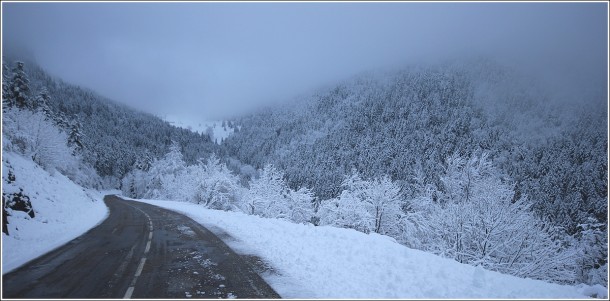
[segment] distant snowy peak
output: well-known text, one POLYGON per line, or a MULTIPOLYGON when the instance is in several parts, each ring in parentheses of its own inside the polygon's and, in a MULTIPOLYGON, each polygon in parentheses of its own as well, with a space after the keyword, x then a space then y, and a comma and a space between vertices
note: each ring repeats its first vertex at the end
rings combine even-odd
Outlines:
POLYGON ((221 144, 224 140, 234 133, 237 128, 231 121, 208 121, 201 119, 189 119, 181 116, 167 115, 162 118, 169 123, 177 127, 184 128, 196 133, 202 134, 206 134, 211 137, 209 138, 217 144, 221 144))

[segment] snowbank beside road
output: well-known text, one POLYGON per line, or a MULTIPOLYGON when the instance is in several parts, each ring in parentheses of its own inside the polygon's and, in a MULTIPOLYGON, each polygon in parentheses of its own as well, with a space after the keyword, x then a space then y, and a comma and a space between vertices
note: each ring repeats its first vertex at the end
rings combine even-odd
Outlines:
POLYGON ((607 295, 607 289, 600 287, 567 286, 511 276, 463 264, 428 253, 408 248, 395 242, 390 237, 374 234, 365 234, 349 229, 343 229, 325 226, 302 225, 276 219, 267 219, 240 213, 211 210, 195 204, 173 201, 137 200, 185 214, 218 234, 225 232, 233 237, 224 241, 238 253, 260 256, 272 266, 276 274, 262 275, 283 298, 473 298, 562 298, 587 298, 587 294, 607 295))
POLYGON ((7 193, 19 192, 19 188, 23 188, 23 193, 29 197, 35 214, 35 218, 31 218, 25 212, 8 209, 8 227, 9 235, 2 233, 2 273, 5 274, 29 261, 46 253, 83 234, 104 220, 108 214, 108 210, 103 201, 104 193, 93 190, 82 188, 58 172, 51 174, 32 161, 10 152, 3 152, 2 164, 3 180, 8 178, 9 169, 15 176, 15 180, 11 184, 3 181, 2 192, 7 193))

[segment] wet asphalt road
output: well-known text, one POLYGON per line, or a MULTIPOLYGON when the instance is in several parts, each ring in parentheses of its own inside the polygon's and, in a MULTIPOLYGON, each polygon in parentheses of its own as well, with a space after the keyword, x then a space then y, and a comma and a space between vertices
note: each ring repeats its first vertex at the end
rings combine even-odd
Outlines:
POLYGON ((106 196, 104 200, 110 210, 110 215, 105 221, 82 236, 2 277, 2 294, 3 298, 174 298, 281 298, 255 271, 254 266, 235 253, 223 242, 211 232, 186 216, 154 206, 134 201, 126 201, 114 196, 106 196))

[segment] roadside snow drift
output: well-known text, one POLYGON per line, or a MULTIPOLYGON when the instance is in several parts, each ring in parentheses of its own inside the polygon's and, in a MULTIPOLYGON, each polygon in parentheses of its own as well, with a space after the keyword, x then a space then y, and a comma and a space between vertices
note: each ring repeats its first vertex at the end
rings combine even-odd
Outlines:
POLYGON ((262 275, 283 298, 495 298, 584 298, 595 293, 600 297, 607 295, 605 287, 567 286, 511 276, 463 264, 428 253, 408 248, 397 243, 387 236, 361 233, 350 229, 297 224, 277 219, 267 219, 235 212, 228 212, 206 209, 196 204, 172 201, 137 200, 185 214, 217 234, 228 233, 232 238, 220 235, 230 247, 239 253, 258 256, 270 264, 274 272, 262 275))
POLYGON ((8 227, 9 235, 2 233, 2 273, 5 274, 29 261, 58 247, 83 234, 104 220, 108 214, 108 210, 103 201, 103 193, 82 188, 58 172, 51 174, 30 160, 9 152, 3 152, 2 165, 3 179, 7 179, 9 168, 13 171, 16 180, 9 184, 3 181, 2 192, 7 193, 18 192, 21 187, 25 195, 29 196, 35 215, 34 219, 21 211, 8 210, 8 227))

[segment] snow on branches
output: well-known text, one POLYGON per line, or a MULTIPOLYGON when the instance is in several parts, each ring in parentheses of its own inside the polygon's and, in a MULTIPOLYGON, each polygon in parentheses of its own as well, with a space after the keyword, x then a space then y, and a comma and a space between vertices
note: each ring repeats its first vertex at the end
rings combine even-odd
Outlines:
POLYGON ((379 179, 375 179, 371 181, 363 180, 358 172, 354 170, 350 175, 346 176, 342 183, 343 190, 339 198, 324 202, 319 212, 321 224, 332 225, 347 228, 351 228, 366 233, 372 232, 394 236, 398 234, 400 220, 403 215, 401 211, 402 198, 400 192, 400 187, 386 176, 379 179))

